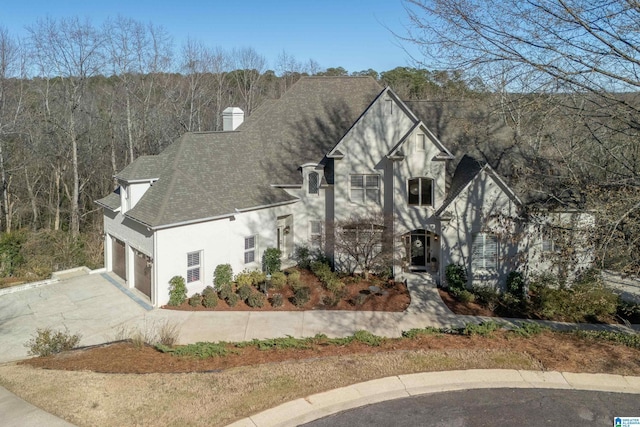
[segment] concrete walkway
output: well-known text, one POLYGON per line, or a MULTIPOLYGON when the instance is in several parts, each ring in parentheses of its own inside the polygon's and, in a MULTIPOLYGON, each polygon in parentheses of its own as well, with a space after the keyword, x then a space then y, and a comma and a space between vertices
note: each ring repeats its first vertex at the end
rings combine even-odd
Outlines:
MULTIPOLYGON (((403 331, 413 328, 436 327, 460 327, 470 322, 477 323, 489 320, 496 320, 507 325, 518 326, 522 319, 498 319, 474 316, 458 316, 451 312, 441 300, 431 274, 407 273, 404 277, 412 297, 410 306, 403 312, 356 312, 334 311, 272 312, 193 312, 153 309, 133 290, 126 288, 118 277, 104 272, 80 273, 76 270, 48 281, 25 285, 0 292, 0 364, 29 357, 25 345, 38 328, 66 329, 81 336, 81 345, 94 345, 122 338, 127 331, 138 330, 148 334, 165 324, 176 325, 179 331, 179 343, 184 344, 202 341, 243 341, 286 336, 305 337, 321 333, 331 337, 348 336, 359 330, 367 330, 379 336, 399 337, 403 331)), ((65 425, 63 421, 53 417, 52 421, 40 422, 40 418, 49 416, 0 387, 0 412, 5 426, 5 415, 14 414, 15 425, 65 425)), ((556 322, 540 322, 555 329, 591 329, 614 330, 632 333, 640 328, 640 324, 629 327, 618 325, 580 325, 556 322)), ((466 374, 461 374, 460 378, 452 379, 452 383, 465 383, 466 374)))

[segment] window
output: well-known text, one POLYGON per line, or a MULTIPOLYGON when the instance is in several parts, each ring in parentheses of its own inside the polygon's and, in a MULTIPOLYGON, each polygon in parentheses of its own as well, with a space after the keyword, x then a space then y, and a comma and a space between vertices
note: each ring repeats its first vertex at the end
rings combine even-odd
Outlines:
POLYGON ((309 222, 309 243, 311 247, 316 248, 322 248, 322 221, 313 220, 309 222))
POLYGON ((421 133, 420 133, 416 135, 416 151, 421 152, 427 151, 426 150, 426 135, 421 133))
POLYGON ((319 192, 319 174, 315 172, 311 172, 308 176, 308 193, 311 194, 318 194, 319 192))
POLYGON ((351 201, 361 203, 371 202, 375 203, 379 203, 380 184, 378 175, 351 175, 350 180, 350 187, 351 201))
POLYGON ((473 236, 472 251, 471 259, 472 269, 480 269, 493 270, 497 269, 497 248, 498 244, 496 236, 484 233, 478 233, 473 236))
POLYGON ((201 250, 196 252, 192 252, 187 254, 187 283, 195 282, 200 281, 201 274, 201 250))
POLYGON ((418 206, 433 206, 432 189, 433 191, 432 179, 428 178, 413 178, 408 181, 408 204, 418 206))
POLYGON ((250 236, 245 238, 244 243, 244 263, 247 264, 252 263, 256 261, 256 236, 250 236))
POLYGON ((556 250, 555 246, 555 242, 551 239, 543 236, 542 241, 542 251, 545 252, 555 252, 556 250))

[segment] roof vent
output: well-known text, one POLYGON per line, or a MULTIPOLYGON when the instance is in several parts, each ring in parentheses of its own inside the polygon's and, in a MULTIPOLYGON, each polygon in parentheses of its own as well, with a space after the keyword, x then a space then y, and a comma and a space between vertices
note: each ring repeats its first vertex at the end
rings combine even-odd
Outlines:
POLYGON ((243 110, 237 107, 229 107, 224 110, 222 114, 223 118, 223 131, 232 131, 242 124, 244 120, 244 114, 243 110))

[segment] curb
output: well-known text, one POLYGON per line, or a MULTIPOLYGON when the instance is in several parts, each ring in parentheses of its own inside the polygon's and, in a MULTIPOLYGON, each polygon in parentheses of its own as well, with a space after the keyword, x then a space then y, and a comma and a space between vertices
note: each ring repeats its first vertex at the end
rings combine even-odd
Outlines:
POLYGON ((347 410, 384 401, 426 394, 472 389, 495 388, 531 388, 581 390, 640 394, 640 377, 605 374, 590 374, 547 371, 501 370, 460 370, 456 371, 434 372, 394 376, 360 383, 297 399, 232 423, 228 427, 274 427, 295 426, 347 410))

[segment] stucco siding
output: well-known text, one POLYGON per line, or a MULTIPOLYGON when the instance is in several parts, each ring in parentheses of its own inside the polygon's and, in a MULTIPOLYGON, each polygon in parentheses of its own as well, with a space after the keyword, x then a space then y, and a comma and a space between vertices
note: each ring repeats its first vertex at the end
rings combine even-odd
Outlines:
POLYGON ((442 223, 442 244, 443 268, 452 263, 464 266, 467 272, 470 286, 489 286, 495 288, 502 288, 510 271, 517 269, 520 264, 518 243, 513 241, 511 237, 518 234, 516 217, 518 213, 518 207, 513 201, 503 190, 495 179, 485 172, 481 172, 459 195, 455 200, 445 211, 445 215, 452 219, 442 223), (486 269, 476 267, 472 269, 472 249, 474 237, 481 233, 494 236, 497 241, 497 262, 495 268, 486 269))

